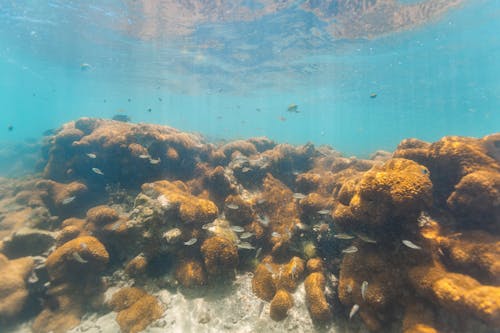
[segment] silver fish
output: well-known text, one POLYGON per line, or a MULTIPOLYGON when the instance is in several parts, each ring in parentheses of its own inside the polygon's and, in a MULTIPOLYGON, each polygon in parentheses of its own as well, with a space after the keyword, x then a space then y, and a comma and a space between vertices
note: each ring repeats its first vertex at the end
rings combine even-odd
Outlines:
POLYGON ((356 234, 358 238, 362 240, 363 242, 370 243, 374 244, 378 242, 377 241, 363 234, 356 234))
POLYGON ((328 215, 330 212, 330 210, 324 209, 317 212, 317 213, 321 215, 328 215))
POLYGON ((258 314, 257 316, 259 319, 263 311, 265 303, 264 301, 261 301, 259 305, 258 314))
POLYGON ((365 300, 366 293, 368 285, 368 282, 367 281, 363 281, 361 285, 361 295, 363 300, 365 300))
POLYGON ((89 158, 94 159, 97 157, 96 154, 92 153, 88 153, 85 155, 89 158))
POLYGON ((350 319, 357 313, 359 309, 359 305, 358 304, 354 304, 349 314, 349 319, 350 319))
POLYGON ((244 173, 248 173, 247 172, 251 171, 251 169, 247 167, 244 167, 244 169, 243 167, 241 171, 244 173))
POLYGON ((100 175, 104 175, 104 174, 99 168, 95 168, 95 167, 91 169, 94 173, 100 175))
POLYGON ((142 154, 138 156, 140 159, 149 159, 150 157, 150 155, 146 154, 142 154))
POLYGON ((69 204, 75 200, 77 198, 74 196, 70 196, 72 197, 64 198, 66 199, 62 200, 62 204, 65 205, 69 204))
POLYGON ((267 200, 265 199, 259 199, 258 201, 257 199, 257 204, 261 205, 262 204, 266 203, 267 200))
POLYGON ((354 253, 358 251, 358 248, 355 246, 349 246, 349 247, 343 250, 342 251, 342 252, 347 254, 354 253))
POLYGON ((307 196, 302 193, 295 192, 297 193, 293 193, 293 198, 297 200, 300 200, 305 198, 307 196))
POLYGON ((191 238, 191 239, 183 243, 185 244, 183 245, 190 246, 196 243, 197 242, 197 238, 191 238))
POLYGON ((248 242, 241 242, 239 243, 238 243, 237 247, 240 249, 246 249, 251 250, 256 248, 248 242))
POLYGON ((409 248, 417 250, 421 250, 422 248, 419 246, 408 240, 402 240, 402 243, 409 248))
POLYGON ((149 164, 155 165, 160 163, 161 161, 161 159, 160 158, 156 159, 154 159, 150 158, 149 162, 151 163, 149 164))
POLYGON ((272 232, 271 236, 274 237, 281 237, 281 235, 277 232, 272 232))
POLYGON ((344 233, 338 233, 340 234, 336 234, 332 237, 339 239, 344 240, 350 240, 354 238, 354 236, 344 233))
POLYGON ((77 253, 76 251, 72 253, 73 258, 78 262, 81 263, 87 263, 88 261, 83 259, 78 252, 77 253))
POLYGON ((235 204, 229 203, 231 204, 227 204, 226 206, 228 209, 235 210, 239 209, 239 206, 235 204))
POLYGON ((246 239, 251 238, 254 234, 251 232, 244 232, 240 235, 240 239, 246 239))
POLYGON ((270 221, 267 215, 262 215, 264 216, 259 216, 258 219, 260 223, 261 224, 265 227, 269 226, 270 221))
POLYGON ((257 249, 255 256, 256 259, 258 259, 262 251, 262 247, 261 247, 257 249))
POLYGON ((231 226, 231 228, 234 232, 241 233, 245 231, 245 229, 243 227, 239 226, 231 226))
POLYGON ((215 223, 212 222, 202 225, 202 229, 205 230, 207 230, 214 226, 214 224, 215 223))
POLYGON ((265 263, 264 265, 269 272, 273 274, 275 273, 273 268, 269 263, 265 263))

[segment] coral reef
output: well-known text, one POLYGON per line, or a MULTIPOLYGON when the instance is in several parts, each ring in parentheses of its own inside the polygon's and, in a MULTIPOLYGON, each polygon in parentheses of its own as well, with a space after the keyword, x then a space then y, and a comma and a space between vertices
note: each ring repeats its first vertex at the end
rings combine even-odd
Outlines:
MULTIPOLYGON (((489 332, 500 329, 500 143, 500 133, 481 138, 446 137, 432 144, 414 139, 403 140, 394 153, 376 152, 369 160, 346 157, 326 146, 277 144, 263 137, 218 144, 206 143, 199 135, 184 133, 170 127, 99 119, 83 118, 65 125, 46 142, 46 162, 43 177, 7 181, 0 179, 0 301, 0 324, 12 324, 29 317, 34 332, 65 332, 78 325, 85 313, 117 311, 116 322, 123 332, 140 332, 150 324, 161 325, 170 301, 164 291, 181 291, 175 297, 199 298, 209 289, 232 291, 242 286, 228 284, 240 276, 247 276, 256 302, 260 303, 259 317, 266 301, 275 325, 284 325, 306 306, 313 323, 319 327, 338 321, 374 332, 456 332, 464 328, 468 331, 489 332)), ((212 308, 199 318, 200 325, 210 322, 212 308)))

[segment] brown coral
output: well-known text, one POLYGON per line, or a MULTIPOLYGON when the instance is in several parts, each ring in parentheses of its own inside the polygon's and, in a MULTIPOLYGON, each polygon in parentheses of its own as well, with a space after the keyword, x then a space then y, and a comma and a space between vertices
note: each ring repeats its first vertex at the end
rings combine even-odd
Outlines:
POLYGON ((207 239, 202 243, 201 250, 207 272, 211 275, 216 275, 231 271, 237 267, 238 263, 238 249, 234 243, 226 238, 215 236, 207 239))
POLYGON ((416 267, 411 269, 409 275, 412 284, 419 294, 455 313, 471 315, 483 321, 493 328, 500 329, 500 287, 482 285, 476 280, 468 276, 461 274, 448 272, 438 265, 426 265, 416 267))
POLYGON ((116 319, 123 333, 136 333, 143 330, 156 319, 160 318, 163 312, 163 308, 155 297, 147 294, 142 290, 137 288, 123 288, 114 294, 110 303, 114 310, 119 312, 116 319))
POLYGON ((306 296, 307 306, 312 319, 318 322, 325 322, 331 320, 332 316, 331 310, 329 305, 324 294, 325 288, 325 276, 320 272, 315 272, 308 275, 304 283, 306 292, 306 296))
POLYGON ((416 220, 421 211, 429 208, 432 202, 432 185, 426 168, 410 160, 402 159, 392 159, 380 166, 376 166, 364 174, 361 179, 355 186, 355 193, 350 200, 348 210, 340 204, 335 210, 334 217, 340 225, 346 225, 353 220, 357 221, 359 225, 380 226, 393 222, 402 223, 416 220))
POLYGON ((207 281, 206 273, 202 263, 196 260, 192 259, 186 259, 178 263, 175 274, 177 280, 183 287, 190 288, 206 285, 207 281))
POLYGON ((142 185, 142 191, 157 197, 163 196, 168 203, 169 206, 176 210, 179 217, 184 223, 195 223, 200 225, 211 222, 217 217, 218 211, 217 206, 211 201, 193 196, 187 191, 187 187, 181 182, 158 181, 153 183, 147 183, 142 185))
POLYGON ((288 310, 292 307, 294 303, 292 295, 286 290, 281 289, 277 291, 270 304, 270 316, 273 320, 280 321, 286 318, 288 310))
POLYGON ((2 278, 0 284, 0 323, 3 322, 14 319, 22 310, 29 293, 28 292, 26 284, 26 280, 32 271, 34 264, 32 257, 25 257, 9 261, 4 255, 0 254, 0 275, 2 278))
POLYGON ((67 242, 50 254, 46 261, 46 265, 49 275, 52 280, 57 280, 80 279, 84 276, 94 275, 104 269, 109 260, 109 255, 104 246, 96 238, 89 236, 82 236, 67 242))

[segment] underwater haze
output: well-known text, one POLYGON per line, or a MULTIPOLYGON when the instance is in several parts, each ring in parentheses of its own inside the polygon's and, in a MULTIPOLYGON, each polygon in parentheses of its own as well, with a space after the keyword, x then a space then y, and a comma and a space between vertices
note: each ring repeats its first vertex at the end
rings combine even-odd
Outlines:
POLYGON ((228 2, 196 1, 32 1, 22 0, 0 2, 0 141, 8 145, 29 139, 38 140, 44 131, 83 116, 109 118, 118 113, 125 113, 132 121, 166 124, 188 131, 195 131, 215 140, 241 138, 264 135, 279 142, 328 144, 347 155, 366 156, 379 149, 393 150, 403 138, 411 137, 432 141, 446 135, 482 136, 499 130, 500 118, 500 37, 500 6, 495 0, 413 1, 382 0, 346 1, 288 1, 252 0, 228 2), (286 112, 290 104, 297 104, 299 113, 286 112))
POLYGON ((0 0, 0 333, 221 333, 287 332, 346 333, 500 333, 500 0, 0 0))

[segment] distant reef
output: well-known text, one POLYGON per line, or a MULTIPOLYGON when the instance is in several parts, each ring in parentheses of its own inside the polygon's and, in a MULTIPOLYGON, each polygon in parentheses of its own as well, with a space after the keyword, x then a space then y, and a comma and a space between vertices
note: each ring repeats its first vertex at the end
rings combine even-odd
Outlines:
POLYGON ((379 151, 370 159, 347 158, 328 146, 278 144, 264 137, 233 141, 219 146, 205 141, 203 137, 166 126, 128 123, 101 119, 82 118, 66 124, 45 141, 43 174, 21 179, 0 178, 0 327, 10 327, 29 320, 33 332, 65 332, 77 326, 88 313, 115 313, 115 319, 122 332, 141 332, 176 308, 157 295, 163 288, 188 295, 217 286, 229 290, 236 276, 250 273, 252 295, 267 308, 264 317, 283 323, 297 305, 305 303, 312 322, 318 330, 341 320, 349 327, 364 327, 372 332, 492 332, 500 329, 500 133, 478 138, 450 136, 433 143, 412 139, 403 140, 393 153, 379 151))

